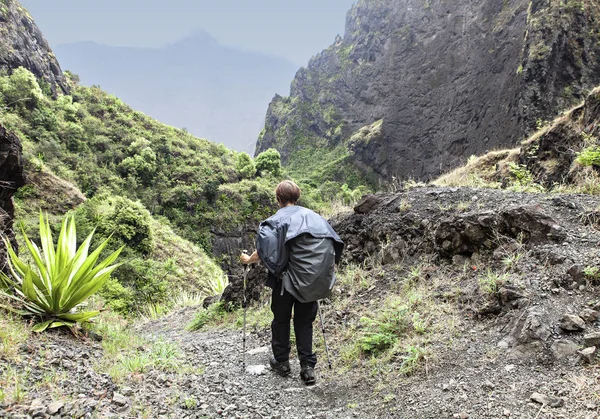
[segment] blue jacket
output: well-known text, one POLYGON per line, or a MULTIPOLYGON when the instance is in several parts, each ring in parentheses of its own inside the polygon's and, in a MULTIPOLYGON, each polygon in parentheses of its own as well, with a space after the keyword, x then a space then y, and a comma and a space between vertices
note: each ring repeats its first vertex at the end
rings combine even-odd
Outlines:
POLYGON ((335 252, 335 263, 339 263, 344 247, 344 243, 325 219, 313 211, 297 205, 280 208, 275 214, 260 224, 256 240, 256 249, 261 260, 266 266, 270 274, 266 285, 274 289, 276 278, 280 278, 288 266, 290 249, 289 242, 301 235, 308 234, 316 238, 332 239, 335 252))

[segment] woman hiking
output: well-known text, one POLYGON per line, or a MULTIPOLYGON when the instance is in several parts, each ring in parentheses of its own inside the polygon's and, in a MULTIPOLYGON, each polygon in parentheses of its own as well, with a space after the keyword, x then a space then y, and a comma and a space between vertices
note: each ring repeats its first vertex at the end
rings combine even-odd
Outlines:
POLYGON ((270 359, 271 368, 281 376, 288 376, 291 372, 289 357, 291 349, 290 340, 290 322, 293 314, 296 346, 301 367, 300 376, 306 385, 313 385, 316 381, 314 370, 317 360, 316 355, 313 351, 313 323, 317 314, 319 300, 328 296, 335 282, 334 265, 340 260, 344 245, 342 241, 325 219, 314 212, 297 204, 301 194, 300 188, 293 181, 285 180, 277 186, 275 194, 280 209, 274 215, 261 223, 256 240, 256 250, 251 255, 241 254, 240 259, 243 264, 250 264, 262 261, 269 271, 266 285, 272 289, 271 309, 274 317, 271 326, 273 355, 270 359))

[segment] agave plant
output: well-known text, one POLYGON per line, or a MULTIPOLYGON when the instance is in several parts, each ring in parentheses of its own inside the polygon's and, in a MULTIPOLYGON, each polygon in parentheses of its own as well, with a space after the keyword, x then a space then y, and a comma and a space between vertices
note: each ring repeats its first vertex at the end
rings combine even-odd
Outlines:
POLYGON ((113 264, 123 249, 119 249, 100 262, 96 264, 109 239, 100 244, 92 253, 88 254, 94 230, 86 239, 77 250, 76 241, 76 228, 73 215, 68 215, 63 219, 56 247, 54 247, 53 238, 48 219, 40 213, 40 236, 42 251, 28 237, 23 230, 26 246, 34 262, 33 266, 18 257, 8 240, 4 239, 9 256, 10 277, 0 271, 0 279, 7 285, 7 289, 0 291, 0 293, 12 300, 19 308, 18 313, 27 316, 34 316, 42 321, 33 327, 37 333, 53 327, 72 326, 79 322, 87 322, 100 311, 77 311, 78 306, 102 287, 111 274, 120 264, 113 264))

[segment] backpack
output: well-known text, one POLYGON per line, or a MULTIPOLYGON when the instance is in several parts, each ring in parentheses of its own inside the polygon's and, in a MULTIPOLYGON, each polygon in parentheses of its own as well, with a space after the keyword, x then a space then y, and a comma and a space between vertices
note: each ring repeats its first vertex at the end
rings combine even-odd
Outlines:
POLYGON ((315 237, 308 233, 304 233, 287 242, 289 254, 287 266, 282 275, 283 288, 300 302, 305 303, 321 300, 329 296, 336 281, 335 268, 336 255, 333 238, 321 238, 315 237))

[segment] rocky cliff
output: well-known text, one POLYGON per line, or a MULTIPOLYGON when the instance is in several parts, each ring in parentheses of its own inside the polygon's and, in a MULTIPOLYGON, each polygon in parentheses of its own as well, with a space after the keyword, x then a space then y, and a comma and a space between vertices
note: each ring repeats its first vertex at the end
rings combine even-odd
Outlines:
POLYGON ((25 67, 40 79, 47 80, 53 93, 59 90, 65 92, 69 89, 58 62, 43 35, 26 10, 16 0, 0 0, 0 69, 10 71, 19 67, 25 67))
POLYGON ((256 153, 271 147, 279 148, 284 163, 293 167, 298 160, 306 157, 306 150, 320 148, 320 152, 343 149, 337 154, 347 154, 359 168, 372 168, 384 180, 396 176, 428 179, 459 164, 464 157, 517 143, 541 121, 553 118, 559 112, 582 98, 586 92, 600 82, 598 18, 600 6, 595 2, 544 0, 468 1, 360 0, 347 14, 346 34, 311 60, 307 68, 300 69, 292 83, 290 97, 275 97, 269 107, 265 128, 258 141, 256 153))
MULTIPOLYGON (((10 240, 12 245, 16 248, 17 244, 15 238, 13 228, 14 209, 12 197, 16 190, 24 184, 22 156, 22 148, 21 143, 17 136, 9 132, 0 124, 0 234, 10 240)), ((0 264, 5 270, 7 257, 4 243, 0 241, 0 264)))

